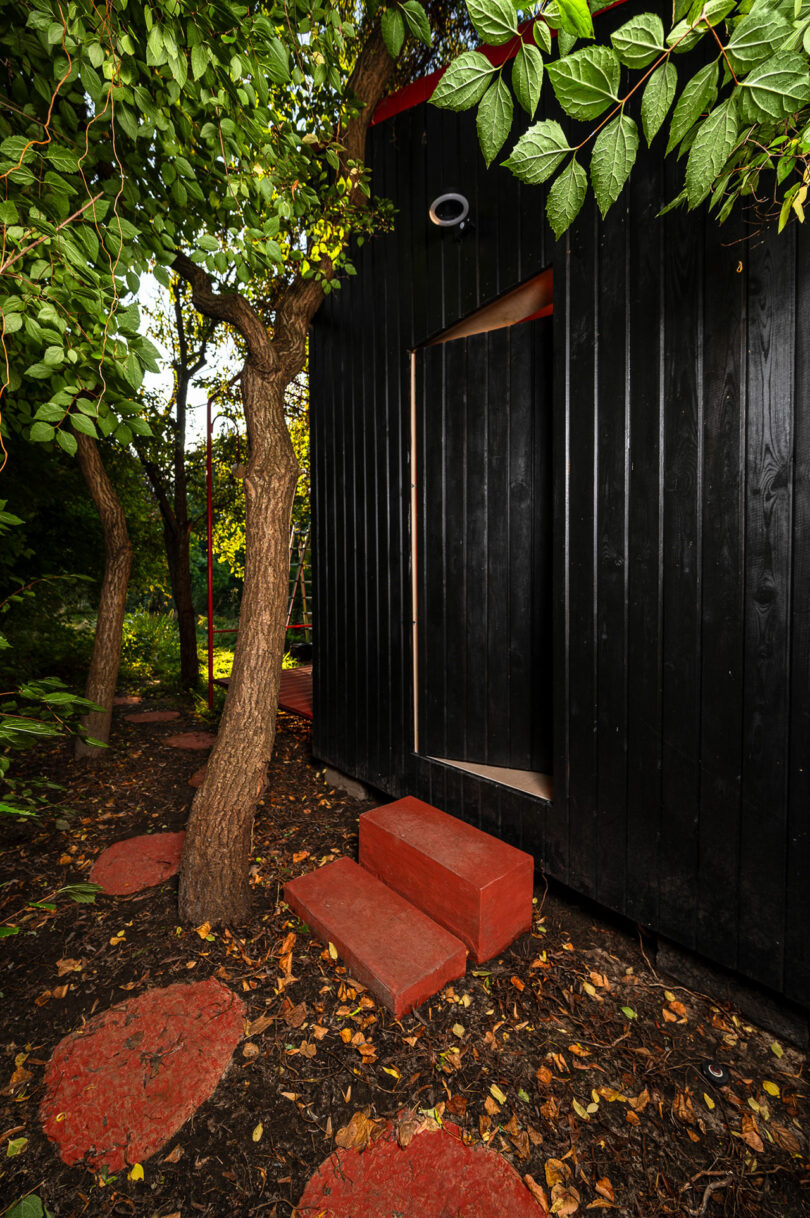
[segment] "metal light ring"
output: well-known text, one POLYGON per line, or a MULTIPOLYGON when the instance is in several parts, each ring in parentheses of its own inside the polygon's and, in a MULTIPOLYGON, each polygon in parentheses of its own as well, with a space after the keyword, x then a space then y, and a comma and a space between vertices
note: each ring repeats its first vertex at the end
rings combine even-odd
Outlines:
POLYGON ((463 222, 469 214, 469 203, 466 197, 456 192, 447 192, 434 199, 429 208, 429 217, 434 224, 440 227, 454 227, 463 222), (454 202, 460 204, 460 213, 451 219, 441 219, 437 210, 442 204, 448 202, 454 202))

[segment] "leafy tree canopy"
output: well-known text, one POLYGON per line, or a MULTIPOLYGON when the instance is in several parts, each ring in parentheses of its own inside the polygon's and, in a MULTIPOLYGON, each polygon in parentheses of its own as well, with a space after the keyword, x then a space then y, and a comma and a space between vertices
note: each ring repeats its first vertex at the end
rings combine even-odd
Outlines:
MULTIPOLYGON (((267 286, 261 315, 272 326, 274 301, 292 279, 317 279, 329 293, 335 270, 352 273, 345 237, 348 232, 374 228, 382 210, 362 205, 370 191, 361 166, 347 159, 340 136, 356 107, 348 81, 361 36, 351 3, 272 3, 250 9, 234 0, 196 4, 175 0, 95 6, 90 0, 0 0, 0 221, 3 227, 0 249, 0 372, 12 406, 10 422, 34 441, 59 443, 70 454, 77 448, 73 432, 114 437, 121 445, 149 432, 136 397, 145 369, 157 370, 156 349, 139 331, 139 311, 134 299, 142 272, 150 265, 163 284, 178 253, 184 253, 220 282, 224 276, 238 290, 259 279, 267 286)), ((429 41, 427 18, 416 0, 392 6, 410 33, 429 41)))
POLYGON ((706 200, 722 222, 742 196, 777 214, 780 231, 792 215, 802 221, 810 180, 810 0, 674 0, 669 30, 656 12, 635 13, 602 44, 597 41, 587 0, 548 0, 527 10, 508 0, 465 0, 469 16, 481 40, 493 46, 508 42, 520 34, 519 18, 533 18, 531 40, 525 40, 510 64, 497 67, 480 51, 467 51, 454 60, 431 98, 435 105, 454 110, 476 108, 478 139, 488 166, 501 154, 513 125, 515 102, 534 119, 546 76, 567 125, 544 117, 522 133, 503 162, 519 180, 532 184, 550 183, 546 205, 550 225, 559 238, 581 210, 590 184, 603 217, 617 200, 635 162, 641 140, 666 139, 666 150, 685 159, 684 187, 669 206, 697 207, 706 200), (628 104, 640 98, 641 132, 628 104), (698 66, 688 53, 700 44, 703 55, 698 66))

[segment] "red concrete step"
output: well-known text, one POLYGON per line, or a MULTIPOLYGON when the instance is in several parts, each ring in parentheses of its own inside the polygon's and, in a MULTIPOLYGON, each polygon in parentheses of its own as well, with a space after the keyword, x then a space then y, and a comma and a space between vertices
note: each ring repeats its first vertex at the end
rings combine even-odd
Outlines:
POLYGON ((353 974, 398 1018, 431 996, 448 982, 465 974, 466 951, 462 942, 347 857, 286 883, 285 900, 322 941, 333 943, 353 974))
POLYGON ((530 855, 413 797, 409 797, 361 814, 359 822, 359 863, 463 941, 479 964, 499 953, 531 925, 534 863, 530 855))

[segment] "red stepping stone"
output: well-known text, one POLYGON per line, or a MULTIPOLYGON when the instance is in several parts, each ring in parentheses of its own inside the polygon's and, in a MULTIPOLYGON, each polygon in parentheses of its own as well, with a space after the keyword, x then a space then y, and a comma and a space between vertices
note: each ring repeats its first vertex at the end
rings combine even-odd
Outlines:
POLYGON ((362 814, 359 820, 359 860, 362 865, 466 944, 477 962, 491 959, 531 926, 534 867, 533 857, 486 833, 411 796, 362 814))
POLYGON ((211 733, 202 731, 190 731, 169 736, 164 739, 163 743, 173 748, 189 750, 203 750, 211 748, 216 742, 217 736, 211 733))
POLYGON ((392 1130, 362 1152, 338 1150, 323 1163, 307 1185, 296 1210, 304 1218, 392 1218, 457 1218, 535 1218, 548 1212, 534 1199, 514 1169, 497 1153, 480 1145, 465 1146, 452 1126, 445 1126, 443 1131, 419 1133, 405 1149, 400 1147, 392 1130))
POLYGON ((177 711, 166 710, 164 711, 149 711, 137 712, 124 716, 127 722, 135 724, 147 724, 168 722, 178 719, 181 714, 177 711))
POLYGON ((398 1018, 439 990, 448 982, 465 974, 466 952, 463 943, 347 857, 339 859, 321 868, 293 880, 285 886, 285 900, 323 942, 332 942, 355 976, 398 1018))
POLYGON ((141 696, 137 695, 123 695, 114 697, 113 702, 113 706, 123 706, 136 705, 141 702, 141 696))
POLYGON ((94 1018, 58 1044, 45 1072, 45 1094, 39 1112, 45 1134, 57 1144, 63 1162, 72 1165, 83 1161, 92 1170, 119 1171, 156 1153, 214 1091, 243 1033, 244 1003, 221 983, 212 979, 194 984, 178 984, 148 992, 117 1005, 94 1018))
POLYGON ((104 850, 95 863, 90 874, 91 882, 97 884, 109 895, 126 895, 156 886, 178 872, 185 838, 185 831, 180 832, 143 835, 121 841, 104 850))
POLYGON ((188 780, 188 785, 196 788, 200 786, 204 780, 207 770, 207 765, 204 765, 196 770, 188 780))

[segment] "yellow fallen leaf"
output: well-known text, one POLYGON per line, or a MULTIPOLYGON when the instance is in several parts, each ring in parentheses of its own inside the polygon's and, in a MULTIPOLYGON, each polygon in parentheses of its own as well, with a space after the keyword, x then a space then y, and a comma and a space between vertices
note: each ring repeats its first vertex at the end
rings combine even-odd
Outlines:
POLYGON ((129 1180, 134 1181, 139 1181, 144 1179, 144 1171, 143 1167, 140 1163, 136 1163, 132 1168, 128 1176, 129 1180))
POLYGON ((782 1057, 784 1052, 781 1046, 777 1042, 773 1042, 770 1047, 772 1053, 778 1058, 782 1057))
POLYGON ((571 1176, 571 1169, 568 1164, 562 1160, 554 1158, 550 1158, 546 1161, 545 1168, 545 1176, 548 1187, 552 1188, 557 1184, 567 1182, 571 1176))
POLYGON ((573 1099, 572 1106, 574 1110, 580 1118, 586 1121, 590 1119, 588 1111, 580 1104, 578 1100, 573 1099))
POLYGON ((780 1089, 778 1085, 771 1081, 763 1081, 763 1089, 770 1095, 774 1097, 780 1097, 780 1089))
POLYGON ((337 949, 333 943, 329 941, 328 948, 329 956, 334 960, 338 960, 338 953, 337 949))
POLYGON ((383 1067, 384 1071, 393 1077, 398 1080, 401 1076, 399 1071, 394 1067, 383 1067))
POLYGON ((253 1129, 252 1135, 252 1139, 254 1143, 258 1143, 261 1139, 263 1134, 263 1126, 261 1122, 253 1129))
POLYGON ((452 1031, 454 1035, 460 1038, 465 1035, 465 1030, 464 1026, 459 1023, 455 1023, 452 1028, 452 1031))
POLYGON ((709 1094, 704 1092, 703 1095, 704 1101, 706 1105, 709 1110, 715 1110, 715 1102, 709 1094))
POLYGON ((490 1085, 490 1092, 497 1102, 501 1104, 506 1104, 507 1098, 503 1091, 495 1084, 490 1085))

